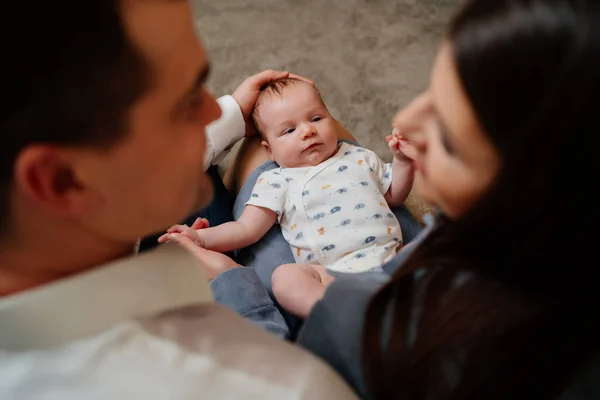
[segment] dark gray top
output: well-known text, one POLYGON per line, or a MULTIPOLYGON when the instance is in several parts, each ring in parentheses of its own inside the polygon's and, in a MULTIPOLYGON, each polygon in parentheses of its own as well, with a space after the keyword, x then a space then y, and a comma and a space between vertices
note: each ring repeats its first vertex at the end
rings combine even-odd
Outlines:
MULTIPOLYGON (((404 248, 393 261, 384 266, 384 273, 378 274, 372 273, 338 276, 328 289, 323 299, 317 303, 308 319, 304 323, 297 340, 298 344, 322 358, 328 363, 364 398, 368 398, 362 367, 362 335, 366 310, 370 300, 374 293, 386 283, 392 273, 401 267, 412 252, 430 231, 429 227, 411 243, 404 248)), ((253 268, 241 267, 226 272, 214 279, 212 283, 212 289, 216 300, 230 307, 242 315, 281 337, 287 337, 288 329, 285 322, 253 268)), ((574 380, 559 400, 578 400, 600 398, 600 358, 596 358, 574 380)), ((436 379, 428 398, 446 397, 460 381, 461 365, 450 356, 436 371, 436 379)), ((414 308, 407 326, 407 335, 409 347, 418 335, 420 299, 413 299, 414 308)), ((413 275, 418 284, 417 296, 426 292, 428 282, 436 273, 436 269, 427 269, 413 275)), ((469 274, 458 272, 446 298, 460 292, 459 287, 473 281, 477 278, 469 274)), ((468 347, 468 338, 453 343, 452 351, 461 351, 468 347)), ((444 298, 440 298, 437 304, 443 304, 444 298)))
POLYGON ((297 343, 324 359, 338 371, 355 389, 362 397, 366 397, 366 390, 361 363, 362 334, 367 306, 371 298, 388 280, 390 275, 401 267, 421 241, 428 235, 434 225, 427 219, 429 226, 398 254, 395 259, 383 267, 384 273, 380 274, 370 273, 338 276, 328 289, 323 300, 317 303, 308 318, 304 323, 299 335, 297 343))

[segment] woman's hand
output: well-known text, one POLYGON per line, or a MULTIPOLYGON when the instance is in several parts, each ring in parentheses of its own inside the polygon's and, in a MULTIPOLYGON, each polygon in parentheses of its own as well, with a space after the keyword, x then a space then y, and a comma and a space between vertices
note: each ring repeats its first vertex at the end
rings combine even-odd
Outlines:
POLYGON ((298 79, 308 83, 314 86, 314 82, 300 76, 283 71, 266 70, 262 72, 246 79, 235 91, 232 95, 240 107, 246 124, 246 137, 255 135, 257 132, 252 119, 252 113, 260 93, 260 89, 265 85, 272 81, 288 78, 298 79))
POLYGON ((404 162, 411 162, 415 159, 417 152, 416 148, 404 137, 400 133, 399 129, 394 129, 391 135, 385 137, 386 141, 392 153, 397 160, 404 162))

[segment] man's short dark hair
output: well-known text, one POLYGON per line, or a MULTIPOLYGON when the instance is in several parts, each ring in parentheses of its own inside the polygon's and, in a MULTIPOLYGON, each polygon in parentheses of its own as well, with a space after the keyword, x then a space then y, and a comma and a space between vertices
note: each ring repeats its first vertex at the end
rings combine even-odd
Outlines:
POLYGON ((130 41, 120 11, 119 0, 58 0, 31 3, 20 1, 8 2, 3 12, 6 18, 0 29, 3 56, 1 66, 1 95, 4 100, 0 109, 0 229, 5 228, 10 213, 8 201, 15 159, 24 147, 34 143, 83 146, 109 147, 127 132, 127 111, 147 87, 147 69, 142 56, 130 41))

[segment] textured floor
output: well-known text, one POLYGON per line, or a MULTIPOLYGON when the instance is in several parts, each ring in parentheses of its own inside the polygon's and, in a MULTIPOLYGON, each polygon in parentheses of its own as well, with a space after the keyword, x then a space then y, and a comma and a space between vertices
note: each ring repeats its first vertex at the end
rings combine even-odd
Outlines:
MULTIPOLYGON (((460 0, 200 0, 193 0, 199 30, 208 50, 214 69, 208 85, 216 95, 230 94, 245 77, 268 68, 287 70, 308 77, 316 82, 330 111, 358 140, 360 144, 375 151, 386 161, 391 158, 383 137, 390 132, 390 121, 396 111, 408 103, 413 96, 426 87, 430 70, 436 50, 443 38, 446 23, 460 0)), ((416 196, 412 195, 408 205, 419 217, 426 208, 416 196)))

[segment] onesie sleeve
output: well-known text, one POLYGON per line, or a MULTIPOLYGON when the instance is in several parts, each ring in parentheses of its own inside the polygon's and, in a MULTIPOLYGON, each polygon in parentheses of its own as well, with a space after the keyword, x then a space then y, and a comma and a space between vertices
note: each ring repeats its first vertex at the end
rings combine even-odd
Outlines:
POLYGON ((281 172, 280 168, 263 172, 259 177, 253 189, 249 199, 244 205, 252 205, 269 209, 273 211, 277 214, 279 224, 283 214, 283 210, 285 202, 288 184, 281 172))
POLYGON ((384 196, 390 188, 392 181, 392 163, 386 163, 373 152, 365 149, 365 159, 378 183, 380 191, 384 196))

